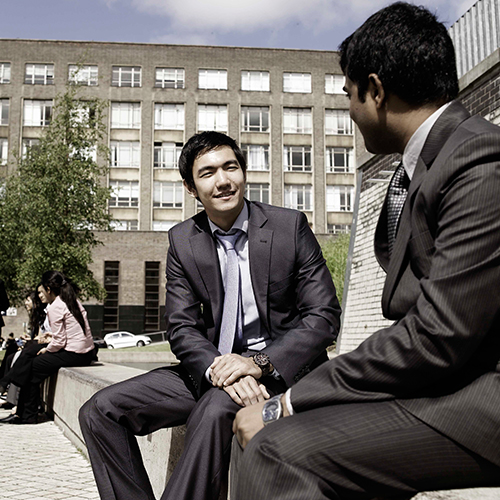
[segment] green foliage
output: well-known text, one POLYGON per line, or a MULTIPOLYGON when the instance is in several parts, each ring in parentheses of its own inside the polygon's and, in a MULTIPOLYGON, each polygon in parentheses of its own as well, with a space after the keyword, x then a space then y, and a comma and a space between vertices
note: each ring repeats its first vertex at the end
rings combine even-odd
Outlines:
POLYGON ((15 170, 5 179, 4 189, 0 193, 0 276, 5 282, 11 300, 18 303, 27 288, 33 288, 46 270, 55 269, 64 273, 80 286, 84 298, 93 297, 104 299, 105 290, 95 279, 88 266, 92 261, 92 249, 99 243, 94 234, 95 230, 111 230, 107 204, 110 193, 103 180, 108 172, 109 150, 102 144, 106 130, 103 121, 105 102, 95 99, 81 100, 77 98, 78 86, 69 85, 64 93, 55 99, 53 118, 49 126, 43 129, 39 144, 28 149, 25 158, 17 157, 15 170))
POLYGON ((346 268, 350 237, 350 234, 339 234, 335 239, 329 240, 322 243, 321 245, 324 257, 328 268, 330 272, 337 291, 337 296, 340 303, 342 306, 342 301, 346 268))

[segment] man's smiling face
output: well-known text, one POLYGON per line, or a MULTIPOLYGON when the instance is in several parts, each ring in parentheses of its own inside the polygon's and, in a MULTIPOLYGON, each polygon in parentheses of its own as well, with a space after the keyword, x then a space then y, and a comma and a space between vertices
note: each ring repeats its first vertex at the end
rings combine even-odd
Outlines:
POLYGON ((243 208, 246 177, 232 149, 228 146, 222 146, 202 154, 194 161, 193 170, 194 189, 188 190, 194 196, 199 198, 211 220, 224 230, 229 230, 243 208))

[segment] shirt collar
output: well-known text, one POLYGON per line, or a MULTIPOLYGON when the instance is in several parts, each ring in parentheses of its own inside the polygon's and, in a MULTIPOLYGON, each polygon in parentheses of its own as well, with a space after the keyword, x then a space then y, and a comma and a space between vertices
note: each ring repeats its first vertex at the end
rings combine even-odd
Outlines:
POLYGON ((411 181, 418 161, 426 140, 434 124, 451 103, 450 101, 442 106, 437 110, 423 122, 413 135, 412 135, 405 148, 402 161, 406 172, 411 181))
MULTIPOLYGON (((248 224, 249 212, 248 207, 246 202, 244 202, 244 205, 241 211, 236 220, 228 232, 229 232, 233 229, 238 229, 246 233, 248 232, 248 224)), ((208 219, 210 227, 212 234, 216 231, 220 231, 225 234, 227 232, 220 228, 209 219, 208 219)))

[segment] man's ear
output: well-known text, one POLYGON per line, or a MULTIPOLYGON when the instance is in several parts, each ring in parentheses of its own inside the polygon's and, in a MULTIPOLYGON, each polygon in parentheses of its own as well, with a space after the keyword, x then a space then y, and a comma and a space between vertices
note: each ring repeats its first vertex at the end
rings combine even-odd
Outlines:
POLYGON ((184 187, 190 196, 195 197, 193 198, 198 198, 197 192, 195 188, 193 186, 192 189, 184 179, 183 182, 184 187))
POLYGON ((370 92, 373 100, 375 101, 377 108, 381 108, 385 103, 386 96, 384 87, 379 77, 376 73, 371 73, 368 77, 368 92, 370 92))

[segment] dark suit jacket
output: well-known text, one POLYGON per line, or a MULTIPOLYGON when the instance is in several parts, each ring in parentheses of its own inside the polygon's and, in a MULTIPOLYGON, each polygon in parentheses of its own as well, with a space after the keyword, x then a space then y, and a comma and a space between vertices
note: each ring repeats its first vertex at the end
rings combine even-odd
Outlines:
POLYGON ((384 316, 397 321, 393 325, 375 333, 356 349, 325 364, 294 387, 291 394, 292 403, 296 411, 340 403, 394 399, 419 419, 492 462, 500 464, 500 129, 479 117, 471 117, 459 102, 453 102, 432 128, 418 162, 403 211, 392 257, 389 262, 387 250, 386 209, 384 204, 375 237, 375 249, 378 260, 387 272, 382 302, 384 316))
MULTIPOLYGON (((327 268, 318 243, 311 230, 304 213, 254 202, 247 202, 249 209, 248 242, 251 278, 262 327, 269 333, 272 341, 264 350, 288 386, 290 386, 317 365, 327 359, 325 348, 333 342, 338 334, 340 310, 331 276, 327 268)), ((221 355, 217 349, 224 297, 224 291, 215 241, 210 230, 206 213, 202 212, 169 230, 169 245, 167 260, 166 309, 167 334, 172 350, 188 373, 200 394, 204 373, 215 357, 221 355)))

